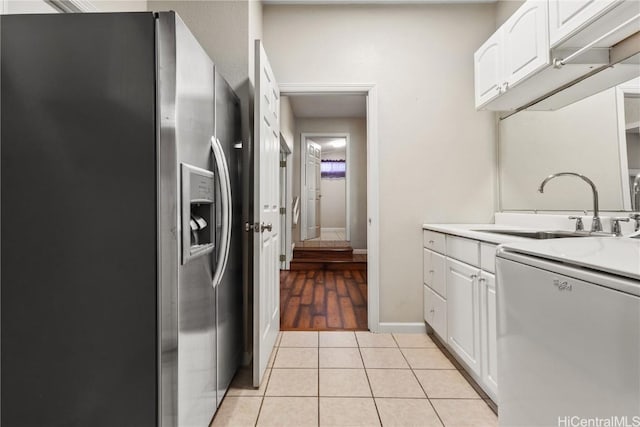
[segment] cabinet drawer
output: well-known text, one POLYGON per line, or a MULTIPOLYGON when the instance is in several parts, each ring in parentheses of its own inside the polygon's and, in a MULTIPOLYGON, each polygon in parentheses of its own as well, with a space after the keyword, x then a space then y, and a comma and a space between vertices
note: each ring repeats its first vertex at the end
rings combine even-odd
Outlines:
POLYGON ((427 323, 438 335, 442 340, 446 340, 447 334, 447 310, 446 301, 425 285, 423 286, 424 296, 424 318, 427 323))
POLYGON ((479 242, 474 240, 453 236, 447 236, 446 241, 446 252, 447 256, 477 267, 480 267, 479 252, 479 242))
POLYGON ((423 278, 424 284, 428 286, 444 298, 446 298, 446 287, 445 283, 446 267, 446 260, 444 256, 427 249, 423 249, 423 278))
POLYGON ((480 253, 481 269, 488 272, 495 273, 495 263, 496 251, 497 245, 486 243, 480 243, 480 253))
POLYGON ((444 255, 446 246, 445 241, 445 235, 434 231, 424 230, 423 233, 423 244, 425 248, 435 251, 444 255))

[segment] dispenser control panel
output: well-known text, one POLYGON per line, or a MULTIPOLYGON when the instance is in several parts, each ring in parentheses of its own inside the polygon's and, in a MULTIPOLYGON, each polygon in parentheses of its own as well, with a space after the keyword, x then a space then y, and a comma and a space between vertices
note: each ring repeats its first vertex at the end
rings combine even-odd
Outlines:
POLYGON ((182 264, 186 264, 192 259, 211 252, 214 248, 214 217, 215 213, 214 204, 215 193, 214 186, 214 172, 183 163, 181 169, 182 192, 181 196, 182 202, 182 264))

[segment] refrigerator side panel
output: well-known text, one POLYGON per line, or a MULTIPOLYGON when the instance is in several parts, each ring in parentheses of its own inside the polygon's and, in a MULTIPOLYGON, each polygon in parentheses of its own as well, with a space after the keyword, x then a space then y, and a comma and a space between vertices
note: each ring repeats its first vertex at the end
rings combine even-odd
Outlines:
POLYGON ((157 70, 158 82, 157 87, 158 143, 158 205, 159 221, 158 225, 159 247, 158 253, 159 269, 159 359, 159 411, 160 426, 165 427, 174 427, 178 425, 178 271, 180 226, 178 221, 179 201, 178 179, 179 175, 175 130, 176 64, 175 13, 159 13, 156 21, 157 31, 157 70))
POLYGON ((156 128, 155 105, 155 26, 152 13, 121 14, 14 15, 1 17, 1 115, 0 122, 1 248, 1 424, 5 426, 153 426, 157 424, 157 325, 156 128))
MULTIPOLYGON (((228 164, 232 198, 232 221, 231 238, 227 268, 216 290, 217 315, 218 405, 219 405, 242 359, 243 330, 242 319, 243 298, 242 285, 242 240, 243 234, 242 211, 242 173, 243 153, 241 141, 240 112, 240 102, 229 85, 220 74, 215 73, 216 113, 215 129, 216 137, 220 142, 228 164)), ((220 230, 221 225, 219 219, 216 223, 216 229, 220 230)), ((218 202, 218 213, 217 218, 221 218, 218 202)), ((221 196, 218 190, 218 201, 221 196)))

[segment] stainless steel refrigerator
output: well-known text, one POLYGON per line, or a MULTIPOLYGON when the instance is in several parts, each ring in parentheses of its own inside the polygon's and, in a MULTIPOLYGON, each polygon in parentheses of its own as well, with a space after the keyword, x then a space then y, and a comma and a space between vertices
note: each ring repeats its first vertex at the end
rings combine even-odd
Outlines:
POLYGON ((3 426, 208 426, 236 370, 242 354, 242 323, 241 198, 242 148, 238 99, 192 34, 175 13, 150 13, 19 15, 0 16, 0 421, 3 426))

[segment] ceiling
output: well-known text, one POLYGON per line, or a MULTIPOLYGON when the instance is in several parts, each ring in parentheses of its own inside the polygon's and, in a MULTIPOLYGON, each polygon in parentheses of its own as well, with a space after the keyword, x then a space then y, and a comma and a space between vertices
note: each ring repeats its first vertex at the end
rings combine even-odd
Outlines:
POLYGON ((342 95, 332 94, 330 95, 318 94, 312 95, 293 95, 289 96, 293 113, 296 118, 366 118, 366 97, 363 95, 342 95))
POLYGON ((321 146, 321 152, 326 153, 334 153, 338 154, 342 153, 346 153, 346 147, 334 147, 334 141, 339 140, 344 140, 344 137, 312 137, 307 139, 315 142, 321 146))

